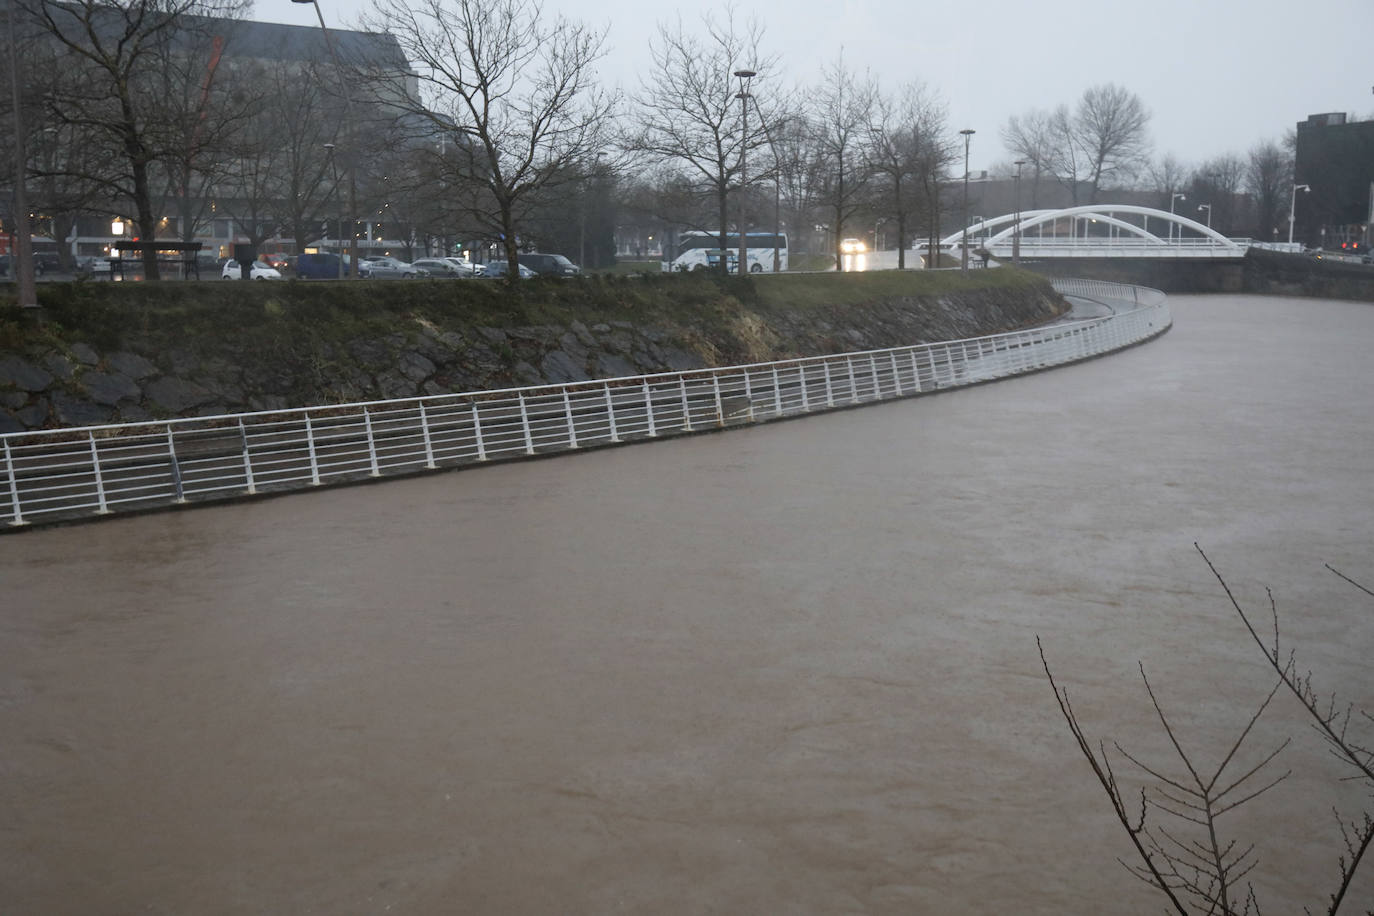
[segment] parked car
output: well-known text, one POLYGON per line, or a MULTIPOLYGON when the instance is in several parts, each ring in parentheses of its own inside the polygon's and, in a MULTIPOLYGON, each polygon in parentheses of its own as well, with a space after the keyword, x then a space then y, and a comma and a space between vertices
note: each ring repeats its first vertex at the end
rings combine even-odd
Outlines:
MULTIPOLYGON (((480 276, 487 278, 505 278, 508 274, 508 263, 504 260, 488 262, 485 266, 485 271, 480 276)), ((519 268, 519 278, 524 279, 530 279, 539 275, 533 270, 520 263, 519 268)))
POLYGON ((471 273, 462 269, 457 263, 452 263, 449 258, 433 258, 429 259, 417 259, 412 265, 419 270, 426 271, 431 277, 436 278, 458 279, 472 277, 471 273))
MULTIPOLYGON (((77 256, 75 263, 75 271, 78 276, 88 276, 98 274, 109 274, 111 270, 110 259, 104 256, 77 256)), ((218 263, 211 263, 211 267, 218 268, 218 263)))
POLYGON ((533 270, 539 275, 564 277, 577 275, 581 273, 580 268, 563 255, 557 254, 533 253, 523 253, 518 255, 518 260, 520 264, 533 270))
POLYGON ((57 272, 61 270, 61 264, 58 254, 54 252, 34 252, 32 256, 35 271, 38 276, 42 276, 47 273, 52 272, 57 272))
POLYGON ((301 254, 297 256, 295 264, 295 276, 301 279, 337 279, 343 276, 348 276, 351 263, 349 256, 326 252, 301 254))
POLYGON ((377 256, 362 260, 359 265, 359 275, 366 278, 413 278, 424 275, 421 269, 417 268, 412 264, 387 256, 377 256))
POLYGON ((473 277, 480 277, 484 275, 486 271, 485 265, 472 262, 464 258, 450 256, 442 259, 457 268, 464 276, 473 277))
MULTIPOLYGON (((278 280, 282 278, 279 271, 260 260, 255 260, 250 267, 250 278, 254 280, 278 280)), ((221 275, 223 279, 242 280, 242 269, 237 260, 230 259, 225 262, 221 275)))

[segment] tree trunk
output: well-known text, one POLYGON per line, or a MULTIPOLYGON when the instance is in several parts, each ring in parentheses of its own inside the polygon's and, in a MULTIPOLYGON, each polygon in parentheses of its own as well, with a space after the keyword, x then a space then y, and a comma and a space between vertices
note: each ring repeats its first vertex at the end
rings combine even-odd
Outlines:
POLYGON ((512 206, 504 201, 501 205, 501 219, 503 230, 503 239, 507 265, 507 283, 516 283, 520 277, 519 271, 518 250, 512 206))
POLYGON ((720 269, 722 276, 729 276, 728 261, 728 246, 727 242, 728 232, 728 188, 723 176, 720 183, 719 205, 719 246, 721 250, 720 269))

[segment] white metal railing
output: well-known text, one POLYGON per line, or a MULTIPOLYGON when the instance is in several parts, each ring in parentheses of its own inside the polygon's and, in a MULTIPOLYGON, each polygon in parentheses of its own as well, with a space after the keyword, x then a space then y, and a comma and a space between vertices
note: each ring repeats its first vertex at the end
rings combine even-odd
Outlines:
POLYGON ((1125 347, 1163 332, 1172 321, 1164 294, 1152 289, 1085 280, 1055 280, 1060 294, 1100 301, 1115 311, 1107 317, 964 340, 730 367, 562 384, 318 407, 0 435, 0 517, 10 529, 28 524, 311 487, 749 424, 972 384, 1071 362, 1125 347))

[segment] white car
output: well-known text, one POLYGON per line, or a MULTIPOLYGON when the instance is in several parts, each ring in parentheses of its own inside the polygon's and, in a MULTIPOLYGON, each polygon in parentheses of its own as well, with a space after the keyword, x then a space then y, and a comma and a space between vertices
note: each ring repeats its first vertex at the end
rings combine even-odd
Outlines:
MULTIPOLYGON (((282 279, 281 272, 260 260, 252 263, 250 270, 250 279, 255 280, 277 280, 282 279)), ((225 263, 222 273, 222 279, 242 280, 242 268, 236 260, 230 259, 225 263)))
POLYGON ((867 250, 864 242, 856 238, 847 238, 842 240, 841 245, 841 253, 848 254, 863 253, 867 250))
POLYGON ((486 270, 485 265, 479 264, 475 264, 467 259, 456 257, 446 257, 442 259, 454 266, 460 274, 469 277, 479 277, 484 275, 486 270))

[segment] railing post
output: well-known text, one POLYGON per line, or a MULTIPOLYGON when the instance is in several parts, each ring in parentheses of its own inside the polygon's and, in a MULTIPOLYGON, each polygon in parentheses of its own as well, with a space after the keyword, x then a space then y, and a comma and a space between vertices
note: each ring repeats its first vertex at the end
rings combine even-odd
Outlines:
POLYGON ((850 400, 851 404, 858 402, 858 398, 857 385, 854 370, 854 364, 852 355, 846 355, 845 359, 850 390, 851 395, 850 400))
POLYGON ((603 388, 605 399, 606 410, 609 422, 609 426, 610 442, 616 442, 621 441, 618 435, 614 404, 608 382, 603 384, 603 388))
POLYGON ((914 390, 918 393, 922 391, 923 387, 921 383, 917 358, 917 350, 913 348, 909 351, 914 390))
POLYGON ((525 450, 527 455, 534 455, 534 448, 525 395, 522 390, 519 394, 519 407, 524 438, 526 447, 525 450))
POLYGON ((179 504, 186 503, 179 464, 175 453, 172 427, 168 423, 167 430, 167 443, 169 455, 169 462, 175 490, 175 502, 179 504))
POLYGON ((436 469, 436 464, 434 459, 431 432, 428 419, 426 406, 424 401, 420 401, 419 406, 422 434, 425 452, 426 461, 425 466, 428 469, 436 469))
POLYGON ((108 508, 96 440, 92 432, 88 432, 92 466, 95 480, 98 500, 98 507, 97 514, 108 514, 112 511, 108 508))
POLYGON ((869 359, 873 386, 873 395, 876 400, 882 400, 882 395, 878 377, 878 372, 875 354, 870 353, 869 359))
MULTIPOLYGON (((774 390, 774 395, 775 415, 780 418, 783 414, 783 408, 781 390, 781 385, 779 371, 775 363, 772 368, 772 378, 774 390)), ((805 403, 805 388, 803 379, 802 391, 803 393, 803 406, 805 403)))
POLYGON ((17 483, 17 475, 15 469, 9 439, 4 439, 4 451, 12 508, 12 518, 9 524, 16 527, 27 524, 23 519, 17 483))
POLYGON ((688 432, 692 431, 689 405, 685 380, 685 376, 679 376, 681 401, 683 417, 683 429, 688 432))
POLYGON ((643 391, 645 404, 647 423, 647 437, 653 437, 657 436, 653 405, 650 389, 646 378, 643 382, 643 391))
POLYGON ((238 423, 241 440, 242 452, 247 492, 250 496, 256 493, 255 484, 248 441, 246 435, 246 428, 241 417, 238 423))
POLYGON ((370 462, 370 477, 380 477, 380 472, 375 444, 375 439, 371 422, 369 409, 364 405, 363 412, 370 462))
POLYGON ((719 376, 713 372, 712 376, 713 392, 715 408, 717 416, 717 428, 724 428, 724 414, 719 382, 719 376))
POLYGON ((754 407, 752 399, 751 378, 749 369, 744 369, 744 381, 747 410, 747 417, 749 422, 754 422, 755 418, 754 407))
POLYGON ((308 450, 311 472, 311 486, 317 486, 321 484, 311 417, 307 410, 305 417, 308 450))
POLYGON ((484 461, 488 460, 486 455, 485 446, 479 411, 477 406, 478 402, 474 400, 470 402, 472 418, 474 426, 474 435, 478 461, 484 461))
POLYGON ((824 372, 826 404, 827 407, 834 407, 833 390, 829 363, 827 359, 822 361, 824 372))
POLYGON ((896 396, 901 397, 904 393, 896 358, 895 351, 890 350, 889 353, 894 386, 896 396))
POLYGON ((565 411, 565 419, 568 429, 568 448, 575 449, 579 448, 577 440, 575 425, 571 409, 569 393, 565 386, 562 392, 565 411))
POLYGON ((803 413, 809 412, 810 408, 809 401, 809 394, 807 386, 806 371, 807 367, 805 363, 798 363, 798 370, 799 384, 801 392, 801 409, 803 413))

